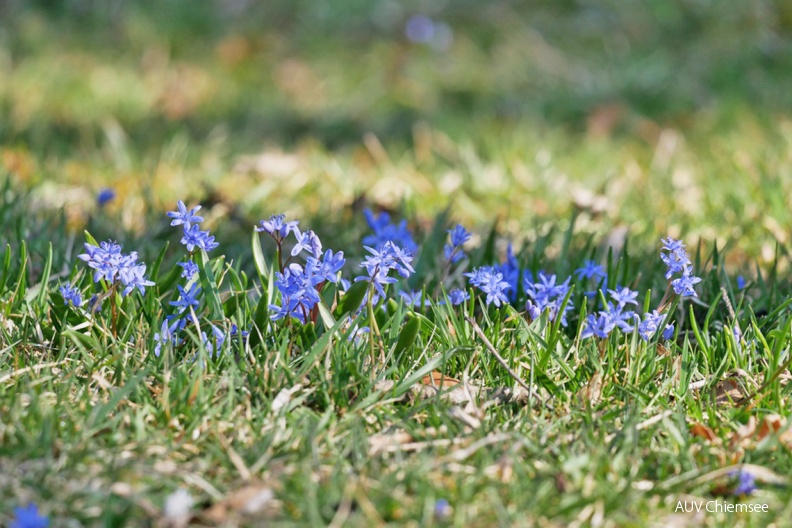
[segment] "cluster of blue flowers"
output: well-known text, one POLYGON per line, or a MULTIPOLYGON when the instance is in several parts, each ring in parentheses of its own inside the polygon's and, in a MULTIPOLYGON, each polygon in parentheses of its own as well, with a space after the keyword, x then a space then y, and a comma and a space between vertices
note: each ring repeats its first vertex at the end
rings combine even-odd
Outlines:
POLYGON ((669 238, 662 240, 664 252, 661 252, 661 258, 668 268, 664 278, 671 281, 670 284, 676 294, 683 297, 688 296, 697 296, 693 286, 701 281, 701 278, 694 276, 691 262, 688 256, 684 245, 681 241, 673 239, 669 238), (671 279, 677 274, 682 274, 678 278, 671 279))
POLYGON ((572 277, 568 277, 564 282, 557 284, 556 275, 548 275, 539 271, 537 281, 532 281, 530 273, 526 273, 523 279, 525 290, 530 299, 526 303, 526 310, 531 318, 534 319, 547 310, 549 320, 553 321, 560 315, 561 325, 567 326, 566 312, 572 308, 572 303, 564 303, 571 289, 570 282, 572 277))
POLYGON ((280 305, 269 305, 274 312, 270 319, 275 320, 291 317, 298 319, 302 323, 313 320, 316 306, 320 301, 320 293, 326 283, 338 283, 340 271, 346 262, 343 252, 334 252, 329 249, 322 255, 322 244, 318 236, 311 230, 301 232, 298 221, 285 222, 285 214, 272 215, 268 220, 262 220, 255 230, 260 233, 265 233, 271 236, 280 250, 283 243, 291 233, 295 236, 295 244, 291 251, 289 259, 283 265, 283 269, 275 273, 275 284, 282 296, 280 305), (304 252, 308 253, 304 265, 289 261, 304 252))
POLYGON ((8 528, 47 528, 49 525, 49 519, 45 516, 39 513, 38 508, 35 504, 31 504, 26 507, 18 507, 14 508, 14 518, 8 528))
MULTIPOLYGON (((160 331, 155 333, 154 338, 155 347, 154 352, 155 356, 160 356, 163 346, 175 347, 181 342, 180 333, 187 325, 189 319, 198 323, 196 313, 200 306, 202 290, 194 280, 199 270, 197 265, 189 255, 188 260, 177 263, 182 269, 181 277, 187 280, 186 286, 177 285, 179 296, 176 301, 172 301, 168 304, 177 309, 176 313, 168 315, 161 324, 160 331)), ((208 230, 204 231, 197 226, 205 219, 195 214, 201 209, 200 205, 188 210, 183 201, 177 201, 177 211, 168 212, 167 216, 172 219, 170 226, 182 226, 182 237, 181 242, 191 254, 198 250, 211 251, 219 246, 208 230)), ((201 334, 202 344, 210 355, 218 355, 227 339, 227 334, 216 325, 210 323, 211 336, 202 330, 201 334)), ((234 335, 234 326, 230 334, 234 335)))
POLYGON ((68 283, 61 286, 59 289, 65 305, 71 305, 78 308, 82 305, 83 302, 81 294, 79 290, 68 283))
POLYGON ((386 241, 377 249, 366 246, 365 249, 370 253, 359 266, 366 269, 367 275, 356 276, 353 282, 367 281, 373 288, 376 296, 372 298, 372 302, 376 303, 379 296, 386 297, 384 286, 398 282, 396 278, 389 275, 390 272, 395 270, 401 277, 408 278, 415 271, 411 264, 414 257, 411 250, 400 247, 393 241, 386 241))
POLYGON ((463 246, 472 236, 463 226, 458 224, 452 229, 448 231, 450 239, 450 242, 444 246, 444 256, 448 263, 453 264, 458 262, 466 257, 463 246))
MULTIPOLYGON (((624 309, 628 304, 637 305, 637 292, 622 287, 620 291, 608 290, 613 301, 608 303, 606 309, 588 316, 581 334, 582 338, 596 337, 602 339, 607 338, 616 327, 627 333, 637 330, 639 335, 644 341, 649 341, 661 327, 666 316, 656 309, 641 316, 632 311, 624 309)), ((693 268, 682 241, 668 238, 661 241, 663 245, 660 255, 667 268, 665 277, 669 282, 670 291, 682 297, 697 296, 694 287, 702 279, 693 275, 693 268), (671 280, 677 273, 682 276, 671 280)), ((581 278, 606 279, 604 271, 588 264, 578 271, 581 278)), ((669 323, 662 328, 662 339, 672 339, 675 330, 674 325, 669 323)))
MULTIPOLYGON (((126 296, 137 288, 141 294, 145 294, 145 288, 155 284, 145 277, 146 265, 138 262, 138 254, 134 250, 128 254, 122 254, 122 246, 112 241, 101 242, 98 247, 88 243, 84 244, 86 252, 77 257, 82 260, 91 268, 95 270, 93 278, 95 283, 103 280, 112 285, 119 283, 124 286, 121 295, 126 296)), ((69 286, 65 290, 69 297, 68 301, 77 306, 74 289, 69 286)))
POLYGON ((405 249, 406 251, 415 252, 418 247, 408 229, 406 220, 403 220, 398 224, 391 223, 390 216, 387 212, 381 212, 376 217, 371 210, 367 208, 364 213, 367 223, 374 233, 365 237, 363 240, 364 245, 371 247, 380 247, 387 242, 391 242, 405 249))
POLYGON ((638 292, 625 288, 618 290, 608 290, 611 300, 607 304, 606 308, 596 314, 592 314, 587 317, 585 326, 581 334, 584 339, 590 337, 607 338, 614 329, 618 328, 625 332, 632 332, 639 317, 634 311, 627 309, 628 305, 637 305, 637 298, 638 292))
POLYGON ((208 230, 205 231, 201 230, 198 224, 202 223, 204 219, 196 214, 201 208, 200 205, 188 210, 183 201, 179 200, 177 203, 177 210, 172 212, 168 212, 167 216, 173 219, 170 225, 175 226, 181 225, 183 229, 183 235, 181 242, 187 249, 191 253, 197 249, 209 252, 218 247, 219 244, 215 242, 215 237, 211 235, 208 230))
MULTIPOLYGON (((260 222, 255 231, 269 235, 277 246, 279 260, 274 282, 280 294, 279 303, 270 305, 272 320, 293 318, 304 324, 316 320, 322 291, 328 283, 340 284, 340 291, 347 291, 351 283, 340 276, 346 261, 343 252, 325 251, 318 236, 311 230, 301 231, 298 221, 286 221, 284 214, 277 214, 260 222), (285 253, 283 244, 293 236, 293 247, 285 253)), ((461 224, 448 230, 448 239, 443 249, 444 271, 438 283, 451 285, 460 275, 450 273, 452 265, 459 264, 459 273, 467 279, 468 284, 484 294, 484 304, 498 306, 516 303, 519 292, 526 292, 525 313, 533 321, 545 314, 549 320, 568 326, 567 315, 572 308, 572 275, 560 281, 558 275, 541 271, 535 275, 520 266, 511 244, 507 247, 505 260, 499 264, 478 267, 466 273, 460 262, 467 257, 464 246, 473 237, 461 224)), ((582 325, 581 338, 607 338, 617 328, 624 333, 636 332, 647 342, 660 331, 665 340, 673 336, 674 326, 664 319, 665 304, 642 316, 635 312, 638 292, 625 287, 605 290, 608 280, 605 268, 589 259, 574 274, 585 295, 596 303, 601 299, 604 307, 586 318, 582 325)), ((414 275, 413 261, 418 247, 404 221, 393 223, 387 212, 376 214, 366 208, 365 218, 374 233, 363 238, 366 255, 360 266, 366 273, 353 278, 354 282, 368 282, 369 290, 361 308, 369 302, 376 304, 387 295, 386 288, 414 275)), ((197 251, 210 251, 218 247, 213 236, 199 228, 204 219, 197 214, 201 205, 189 209, 179 200, 176 211, 167 212, 173 226, 182 226, 182 242, 191 255, 180 264, 186 284, 177 286, 179 297, 169 303, 175 310, 162 323, 154 338, 156 355, 160 354, 163 346, 176 346, 180 341, 178 336, 191 319, 197 326, 202 292, 195 279, 199 269, 192 256, 197 251)), ((79 256, 94 272, 94 282, 107 281, 111 286, 122 285, 121 294, 125 296, 137 289, 143 294, 153 283, 145 277, 146 266, 138 261, 137 252, 124 254, 120 245, 109 240, 98 245, 85 244, 86 252, 79 256)), ((666 299, 672 293, 683 297, 696 295, 694 287, 701 279, 693 275, 693 267, 682 242, 669 238, 662 240, 661 258, 667 269, 665 276, 669 285, 666 299)), ((216 353, 228 337, 239 332, 233 324, 229 333, 212 323, 210 333, 200 332, 208 351, 216 353)), ((397 293, 409 307, 430 306, 425 290, 412 290, 401 287, 397 293)), ((83 304, 80 291, 69 283, 59 289, 65 303, 78 308, 83 304)), ((471 296, 465 288, 450 288, 439 303, 464 304, 471 296)))
POLYGON ((504 292, 512 288, 511 284, 504 280, 503 274, 494 267, 490 266, 483 266, 463 275, 469 277, 470 284, 476 287, 486 294, 486 304, 494 304, 497 308, 504 304, 508 304, 509 300, 504 292))

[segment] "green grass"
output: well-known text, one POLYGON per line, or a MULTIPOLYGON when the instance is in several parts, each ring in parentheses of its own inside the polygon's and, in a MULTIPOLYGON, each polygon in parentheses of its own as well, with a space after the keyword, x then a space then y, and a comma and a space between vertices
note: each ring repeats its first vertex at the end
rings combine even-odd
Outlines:
POLYGON ((749 463, 760 489, 742 502, 767 503, 769 514, 686 516, 693 525, 783 526, 792 513, 790 487, 775 477, 792 473, 792 443, 788 429, 790 320, 789 244, 792 131, 789 119, 789 8, 784 2, 717 7, 679 2, 581 7, 540 2, 528 10, 503 1, 474 12, 466 2, 453 2, 437 16, 455 28, 455 44, 444 54, 404 43, 399 23, 382 28, 367 2, 316 10, 273 1, 235 17, 176 1, 161 3, 82 4, 67 1, 0 7, 0 221, 0 526, 9 522, 13 507, 35 501, 57 526, 154 526, 161 522, 165 499, 180 487, 190 491, 196 525, 235 524, 241 507, 221 508, 247 486, 274 491, 266 512, 238 520, 243 525, 625 526, 674 525, 677 500, 735 500, 728 468, 749 463), (327 310, 314 326, 268 322, 274 254, 266 239, 251 244, 252 225, 273 213, 285 212, 349 259, 344 276, 351 279, 362 256, 363 206, 381 207, 407 219, 423 248, 411 288, 424 286, 435 301, 442 231, 458 220, 475 231, 468 268, 501 260, 513 240, 523 267, 568 275, 588 257, 610 266, 612 280, 638 289, 646 308, 656 307, 666 289, 657 240, 670 235, 686 239, 701 277, 698 300, 679 302, 672 312, 678 334, 661 346, 617 333, 605 343, 579 339, 579 324, 596 307, 575 287, 568 327, 526 319, 520 308, 485 308, 480 297, 457 309, 437 304, 414 311, 395 301, 376 317, 381 337, 372 341, 334 323, 344 299, 326 291, 327 310), (180 237, 163 216, 179 199, 204 205, 206 223, 221 244, 201 272, 205 297, 195 315, 199 326, 236 324, 253 332, 248 342, 237 338, 219 358, 208 357, 192 322, 184 345, 155 357, 153 338, 174 297, 180 237), (138 251, 156 285, 143 297, 108 299, 95 317, 65 306, 56 287, 69 280, 99 292, 79 259, 87 234, 138 251), (536 397, 458 405, 440 396, 415 398, 422 376, 433 371, 486 388, 518 390, 519 385, 488 349, 488 340, 536 397), (119 196, 103 210, 94 201, 102 187, 113 187, 119 196), (454 509, 445 519, 433 514, 440 498, 454 509), (736 275, 745 275, 748 288, 737 290, 736 275))

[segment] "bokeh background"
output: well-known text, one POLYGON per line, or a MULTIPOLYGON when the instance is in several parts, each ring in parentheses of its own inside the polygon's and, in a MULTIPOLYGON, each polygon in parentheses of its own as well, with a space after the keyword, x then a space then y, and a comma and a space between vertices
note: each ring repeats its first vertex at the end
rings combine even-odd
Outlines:
POLYGON ((86 227, 140 237, 178 199, 205 204, 209 225, 226 237, 247 237, 255 221, 276 211, 312 220, 324 234, 360 230, 365 205, 405 216, 419 233, 442 210, 473 228, 492 227, 527 241, 575 216, 577 231, 611 241, 629 234, 655 244, 659 233, 732 245, 731 259, 771 261, 789 240, 792 217, 788 204, 792 183, 792 2, 777 0, 517 1, 253 0, 0 0, 0 175, 28 196, 32 215, 63 211, 71 232, 86 227), (116 197, 100 207, 96 196, 110 188, 116 197))

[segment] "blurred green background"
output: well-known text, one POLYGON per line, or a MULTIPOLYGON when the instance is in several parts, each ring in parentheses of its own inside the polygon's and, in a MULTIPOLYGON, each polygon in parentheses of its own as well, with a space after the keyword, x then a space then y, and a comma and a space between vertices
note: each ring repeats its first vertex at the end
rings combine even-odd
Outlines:
POLYGON ((258 218, 283 210, 292 216, 315 216, 340 226, 358 222, 363 204, 402 211, 417 230, 450 204, 452 217, 478 228, 499 219, 502 230, 530 237, 577 212, 578 230, 603 237, 685 235, 740 247, 735 253, 772 261, 777 244, 786 244, 792 220, 787 203, 792 177, 792 1, 704 0, 634 1, 347 1, 157 0, 0 0, 0 170, 29 194, 34 210, 65 210, 71 228, 81 228, 96 211, 96 192, 108 186, 118 194, 105 210, 129 233, 145 234, 151 219, 180 199, 206 202, 210 224, 246 232, 258 218))

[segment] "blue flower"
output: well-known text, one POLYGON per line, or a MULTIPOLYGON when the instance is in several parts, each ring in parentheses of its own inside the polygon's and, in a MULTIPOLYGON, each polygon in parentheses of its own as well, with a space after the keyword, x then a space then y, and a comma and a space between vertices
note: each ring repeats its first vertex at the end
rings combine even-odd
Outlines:
POLYGON ((338 273, 343 267, 346 261, 344 257, 344 253, 340 251, 336 253, 328 249, 323 256, 321 261, 313 257, 306 258, 306 273, 311 277, 310 282, 315 286, 327 281, 327 282, 338 283, 338 273))
POLYGON ((450 238, 450 243, 444 246, 444 255, 447 261, 453 264, 466 257, 462 247, 471 237, 471 233, 466 230, 463 226, 458 224, 452 229, 448 231, 450 238))
POLYGON ((192 307, 197 307, 201 304, 198 296, 201 292, 201 288, 196 285, 198 284, 193 284, 190 290, 186 291, 181 285, 176 285, 180 294, 178 301, 173 301, 169 303, 172 306, 179 308, 178 313, 180 314, 192 307))
POLYGON ((59 290, 64 300, 65 306, 70 304, 75 307, 80 307, 82 304, 82 298, 79 290, 75 289, 71 284, 62 285, 59 290))
POLYGON ((455 247, 460 247, 470 239, 472 235, 461 224, 457 224, 453 229, 449 230, 451 245, 455 247))
POLYGON ((445 520, 451 517, 453 510, 449 503, 446 499, 440 498, 435 502, 434 507, 434 516, 439 520, 445 520))
POLYGON ((145 264, 138 264, 133 266, 129 266, 119 269, 119 278, 125 287, 121 294, 125 296, 131 293, 136 288, 140 291, 141 295, 145 295, 145 287, 155 286, 155 283, 145 278, 146 266, 145 264))
POLYGON ((673 338, 674 334, 675 328, 673 324, 667 324, 664 331, 663 332, 662 336, 664 340, 669 340, 673 338))
POLYGON ((452 305, 456 306, 462 304, 468 300, 469 300, 470 296, 468 292, 464 290, 460 289, 452 289, 448 294, 448 298, 452 305))
POLYGON ((122 258, 121 246, 114 242, 110 241, 105 241, 96 246, 86 243, 84 245, 86 252, 77 256, 91 268, 95 270, 94 277, 94 282, 98 282, 103 279, 113 283, 118 273, 118 268, 122 258))
POLYGON ((178 265, 183 267, 183 271, 181 275, 182 278, 186 278, 188 281, 192 279, 199 270, 197 264, 192 261, 187 261, 185 262, 179 262, 178 265))
POLYGON ((541 315, 541 311, 538 306, 536 306, 530 299, 526 301, 526 311, 530 319, 533 320, 538 319, 541 315))
POLYGON ((584 328, 581 334, 581 339, 586 339, 592 337, 603 339, 607 338, 615 326, 608 314, 601 311, 598 315, 592 314, 588 315, 585 324, 584 328))
POLYGON ((380 213, 376 218, 371 210, 367 208, 364 211, 365 219, 375 234, 364 237, 363 241, 364 245, 374 247, 379 247, 390 241, 413 253, 417 249, 417 245, 407 227, 407 223, 403 219, 398 225, 390 223, 390 215, 385 212, 380 213))
POLYGON ((100 208, 104 206, 115 198, 116 194, 114 190, 110 188, 104 188, 98 193, 97 198, 97 203, 100 208))
POLYGON ((702 280, 701 278, 694 276, 693 271, 692 264, 688 256, 684 245, 681 241, 670 238, 660 241, 664 244, 662 249, 670 253, 661 253, 661 259, 666 265, 667 269, 665 277, 669 281, 676 273, 681 273, 682 276, 671 281, 671 286, 676 294, 680 296, 697 296, 693 286, 702 280))
POLYGON ((607 308, 604 313, 609 317, 611 322, 625 332, 631 332, 635 329, 634 325, 637 315, 632 311, 624 311, 621 305, 614 305, 609 302, 607 308))
POLYGON ((215 242, 215 237, 210 235, 210 231, 201 231, 198 225, 192 225, 188 228, 185 226, 181 243, 185 245, 188 251, 193 252, 196 247, 205 251, 209 252, 218 247, 220 245, 215 242))
POLYGON ((402 298, 407 306, 416 307, 424 306, 428 306, 431 304, 428 299, 422 302, 422 296, 423 292, 420 290, 415 291, 399 291, 399 294, 402 298))
POLYGON ((253 228, 258 232, 266 232, 279 242, 286 238, 290 232, 298 233, 298 227, 299 221, 284 222, 285 216, 284 214, 276 214, 278 215, 273 215, 267 220, 260 221, 260 227, 253 228))
POLYGON ((414 271, 411 265, 413 258, 412 253, 399 247, 393 241, 386 241, 379 249, 364 247, 370 253, 360 266, 366 269, 368 275, 355 277, 354 282, 367 281, 373 286, 378 296, 385 296, 384 285, 396 283, 397 279, 388 275, 391 270, 395 270, 403 277, 408 278, 414 271))
POLYGON ((297 256, 301 251, 305 250, 311 253, 316 259, 321 255, 322 245, 318 237, 313 231, 309 230, 302 233, 295 226, 294 230, 297 242, 291 252, 291 256, 297 256))
POLYGON ((320 300, 319 294, 311 282, 312 275, 297 263, 292 263, 282 272, 276 272, 275 284, 282 296, 281 305, 270 305, 270 309, 275 312, 270 319, 276 320, 291 316, 297 319, 304 324, 311 311, 320 300))
MULTIPOLYGON (((523 277, 523 282, 526 292, 540 312, 548 311, 549 316, 549 320, 554 321, 561 311, 561 307, 570 291, 570 285, 571 277, 568 277, 563 283, 557 284, 557 279, 556 275, 548 275, 540 271, 537 277, 539 281, 533 282, 529 274, 523 277)), ((572 303, 567 303, 562 313, 560 313, 562 326, 567 326, 566 312, 572 309, 572 303)))
POLYGON ((161 324, 160 332, 154 333, 154 340, 155 344, 154 353, 156 357, 159 357, 161 353, 161 349, 163 345, 169 345, 173 346, 176 342, 174 334, 174 329, 178 327, 179 322, 177 321, 175 325, 171 326, 166 319, 161 324))
POLYGON ((574 270, 578 280, 591 279, 598 281, 606 277, 606 273, 604 267, 591 260, 587 260, 582 267, 574 270))
POLYGON ((641 338, 645 341, 649 341, 655 333, 664 319, 664 315, 656 310, 649 312, 644 315, 643 319, 638 326, 638 331, 641 338))
POLYGON ((732 472, 728 475, 736 478, 737 482, 733 491, 733 495, 738 496, 751 495, 757 488, 755 482, 755 478, 751 473, 741 470, 739 471, 732 472))
POLYGON ((21 507, 15 507, 14 512, 15 517, 12 521, 9 528, 45 528, 49 526, 49 519, 45 516, 39 514, 37 506, 35 504, 31 504, 25 508, 21 507))
POLYGON ((496 307, 500 307, 502 303, 507 304, 509 301, 504 292, 512 287, 510 284, 503 280, 503 275, 490 266, 475 268, 472 272, 463 274, 469 278, 469 283, 488 295, 485 301, 487 305, 494 303, 496 307))
POLYGON ((676 279, 671 282, 671 286, 676 294, 682 296, 690 296, 697 297, 697 294, 694 289, 694 285, 701 281, 701 278, 690 275, 686 273, 681 277, 676 279))
POLYGON ((634 324, 637 318, 636 314, 632 311, 623 311, 624 306, 615 305, 609 302, 605 310, 600 311, 596 314, 592 314, 587 317, 581 337, 583 339, 591 337, 607 338, 614 329, 618 327, 625 332, 631 332, 635 329, 634 324))
POLYGON ((121 294, 126 296, 136 288, 140 290, 141 294, 145 294, 145 288, 155 284, 145 278, 146 265, 138 262, 138 253, 133 251, 126 255, 121 252, 121 246, 111 241, 106 241, 97 246, 85 243, 86 253, 79 255, 78 258, 86 262, 89 267, 96 270, 94 274, 94 281, 98 282, 103 279, 112 283, 120 281, 125 287, 121 294))
POLYGON ((685 251, 685 245, 679 240, 674 239, 670 237, 666 239, 661 239, 661 242, 663 245, 662 249, 666 251, 673 252, 685 251))
POLYGON ((745 288, 746 284, 745 278, 741 275, 738 275, 736 279, 736 284, 738 289, 741 290, 745 288))
POLYGON ((637 299, 638 291, 633 291, 628 288, 624 287, 619 290, 608 290, 612 299, 617 303, 620 308, 624 308, 628 304, 638 305, 637 299))
POLYGON ((168 211, 167 216, 173 219, 170 225, 173 226, 183 225, 185 230, 189 229, 191 225, 203 222, 203 217, 198 216, 194 213, 201 209, 200 205, 188 210, 183 201, 179 200, 177 203, 177 211, 169 212, 168 211))
POLYGON ((202 332, 202 342, 205 347, 207 352, 212 356, 216 356, 219 355, 226 340, 226 335, 215 325, 211 324, 212 337, 210 339, 205 332, 202 332))
MULTIPOLYGON (((509 283, 510 287, 508 295, 509 299, 513 302, 517 299, 520 276, 520 270, 519 263, 513 251, 513 247, 510 241, 507 246, 506 258, 503 263, 495 265, 494 269, 503 275, 503 280, 509 283)), ((523 279, 531 280, 530 272, 525 270, 523 274, 523 279)))

